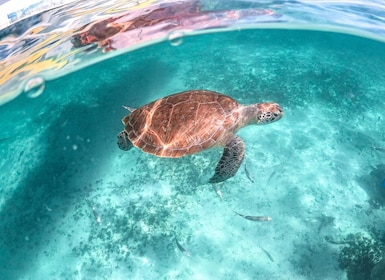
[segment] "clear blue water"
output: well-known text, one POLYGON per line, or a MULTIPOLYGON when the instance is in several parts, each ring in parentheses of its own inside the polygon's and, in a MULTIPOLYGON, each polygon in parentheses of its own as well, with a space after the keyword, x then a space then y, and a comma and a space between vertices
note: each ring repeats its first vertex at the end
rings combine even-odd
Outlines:
POLYGON ((384 43, 362 36, 315 30, 265 29, 259 28, 187 37, 177 44, 165 41, 115 56, 64 76, 46 82, 44 92, 34 99, 23 94, 0 107, 0 275, 4 279, 382 279, 385 206, 385 132, 384 128, 385 56, 384 43), (279 122, 265 126, 248 126, 237 132, 247 145, 244 163, 234 177, 214 187, 220 189, 224 200, 218 198, 212 185, 207 183, 221 154, 221 149, 213 149, 178 159, 158 158, 135 149, 125 152, 116 147, 116 134, 123 129, 121 119, 127 112, 121 105, 137 107, 172 93, 195 88, 214 90, 229 95, 244 105, 270 100, 279 103, 286 113, 279 122), (273 220, 266 222, 254 222, 236 215, 234 211, 246 215, 270 216, 273 220), (246 166, 254 183, 246 176, 246 166), (180 251, 176 240, 188 253, 180 251))

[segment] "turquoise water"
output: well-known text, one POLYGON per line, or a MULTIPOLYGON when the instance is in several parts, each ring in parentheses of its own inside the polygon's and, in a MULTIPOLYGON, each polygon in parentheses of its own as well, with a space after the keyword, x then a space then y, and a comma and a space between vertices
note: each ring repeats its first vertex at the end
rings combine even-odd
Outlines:
POLYGON ((381 186, 385 176, 385 132, 384 128, 385 50, 383 43, 361 37, 331 32, 259 29, 218 33, 183 38, 178 46, 164 42, 126 53, 46 83, 44 92, 37 99, 23 95, 0 107, 1 196, 0 205, 0 270, 3 279, 368 279, 372 269, 381 259, 383 253, 385 188, 381 186), (219 148, 176 159, 158 158, 135 149, 125 153, 116 146, 116 134, 123 129, 121 119, 127 112, 121 105, 137 107, 169 94, 195 88, 214 90, 229 95, 243 104, 270 101, 279 102, 286 114, 279 122, 265 126, 250 126, 238 131, 246 146, 245 160, 236 176, 214 187, 221 189, 223 200, 219 199, 208 181, 222 152, 219 148), (236 215, 233 211, 246 215, 264 215, 273 218, 268 222, 254 222, 236 215), (246 165, 254 183, 245 175, 246 165), (92 208, 102 220, 99 224, 95 218, 92 208), (178 247, 176 240, 188 253, 183 253, 178 247))

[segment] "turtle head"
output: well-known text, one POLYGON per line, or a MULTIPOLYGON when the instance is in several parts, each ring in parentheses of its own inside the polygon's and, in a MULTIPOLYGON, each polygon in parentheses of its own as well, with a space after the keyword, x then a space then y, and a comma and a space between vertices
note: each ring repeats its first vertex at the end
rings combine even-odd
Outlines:
POLYGON ((271 123, 277 121, 282 118, 283 114, 283 110, 282 109, 277 103, 272 103, 269 102, 265 103, 260 103, 256 104, 256 123, 259 124, 266 124, 271 123))

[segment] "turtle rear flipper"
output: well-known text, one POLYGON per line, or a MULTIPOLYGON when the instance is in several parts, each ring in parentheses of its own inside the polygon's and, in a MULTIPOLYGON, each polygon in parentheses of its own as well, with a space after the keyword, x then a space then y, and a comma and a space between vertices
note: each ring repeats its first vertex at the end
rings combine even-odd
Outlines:
POLYGON ((118 140, 117 141, 118 147, 123 150, 126 151, 130 150, 133 146, 132 142, 129 139, 126 132, 125 131, 121 131, 117 136, 118 140))
POLYGON ((244 156, 245 147, 242 139, 238 136, 234 136, 226 145, 224 148, 222 156, 215 169, 215 173, 209 181, 211 183, 216 183, 224 181, 234 176, 238 170, 243 160, 244 156))

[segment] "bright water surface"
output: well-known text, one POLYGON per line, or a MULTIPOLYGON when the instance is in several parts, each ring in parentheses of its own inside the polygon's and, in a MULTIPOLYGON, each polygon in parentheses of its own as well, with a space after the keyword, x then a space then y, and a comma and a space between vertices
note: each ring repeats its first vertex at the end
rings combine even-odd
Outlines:
POLYGON ((384 280, 385 204, 385 72, 385 8, 381 2, 338 1, 274 2, 262 4, 256 1, 202 1, 203 7, 191 5, 192 1, 163 4, 154 1, 102 4, 69 4, 1 30, 0 115, 0 273, 2 279, 367 279, 384 280), (279 122, 267 126, 245 127, 237 133, 246 143, 246 157, 235 177, 214 186, 207 183, 221 154, 221 149, 213 149, 178 159, 158 158, 135 149, 125 152, 116 147, 116 135, 123 129, 121 118, 128 113, 121 105, 137 107, 172 93, 196 88, 214 90, 229 95, 244 105, 270 100, 279 103, 286 113, 279 122), (110 36, 79 47, 75 38, 91 28, 88 23, 113 17, 120 17, 115 26, 128 28, 110 36), (254 222, 236 215, 234 211, 249 216, 270 216, 272 221, 254 222), (163 7, 181 7, 175 14, 163 7), (221 190, 223 201, 216 195, 214 188, 221 190), (176 239, 187 252, 180 251, 176 239))

